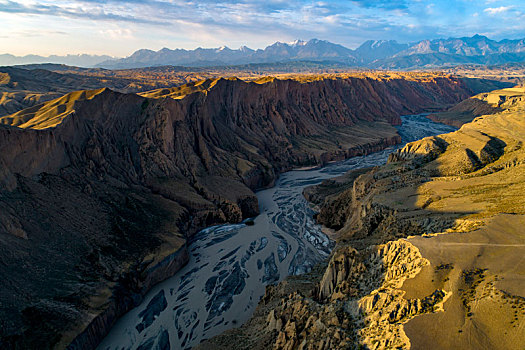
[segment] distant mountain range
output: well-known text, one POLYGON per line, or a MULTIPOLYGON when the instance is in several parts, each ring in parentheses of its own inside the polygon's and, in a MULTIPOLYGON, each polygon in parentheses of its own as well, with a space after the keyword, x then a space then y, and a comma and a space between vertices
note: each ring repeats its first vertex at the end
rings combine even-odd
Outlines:
POLYGON ((399 43, 393 40, 367 41, 354 50, 327 41, 314 39, 306 42, 298 40, 291 43, 285 43, 277 42, 263 49, 253 50, 244 46, 236 50, 225 47, 213 49, 198 48, 194 50, 188 50, 180 49, 172 50, 165 48, 159 51, 145 50, 137 51, 127 58, 104 62, 98 65, 105 68, 134 68, 150 66, 171 65, 191 66, 196 67, 237 65, 259 63, 270 63, 296 61, 318 61, 342 64, 351 67, 360 67, 394 69, 403 69, 444 66, 462 64, 496 64, 525 61, 525 39, 495 41, 479 34, 471 37, 425 40, 414 43, 399 43))
POLYGON ((307 41, 297 40, 291 43, 277 42, 263 49, 254 50, 244 46, 238 49, 231 49, 227 47, 213 48, 199 48, 192 50, 164 48, 158 51, 142 49, 125 58, 117 59, 107 56, 74 55, 41 57, 32 55, 21 57, 9 55, 0 55, 0 65, 7 65, 50 62, 85 67, 96 67, 112 69, 141 68, 145 67, 173 65, 191 67, 231 66, 253 64, 266 64, 298 62, 319 62, 325 65, 334 65, 346 67, 361 67, 379 69, 407 69, 440 67, 464 64, 501 64, 525 61, 525 39, 495 41, 479 34, 471 37, 425 40, 413 43, 399 43, 394 40, 367 41, 354 50, 323 40, 314 39, 307 41))
POLYGON ((99 67, 110 68, 136 68, 150 66, 170 65, 191 66, 201 67, 206 66, 226 66, 259 63, 271 63, 287 61, 317 61, 321 60, 326 61, 342 62, 353 66, 358 62, 353 53, 354 51, 343 46, 322 40, 313 39, 307 42, 298 40, 291 43, 285 43, 277 42, 263 49, 254 50, 244 46, 235 50, 226 47, 214 48, 198 48, 194 50, 177 49, 173 50, 165 48, 155 51, 142 49, 137 51, 127 58, 100 63, 99 67))
POLYGON ((34 55, 16 56, 9 54, 0 54, 0 66, 6 66, 28 64, 38 64, 47 63, 62 64, 70 66, 87 67, 93 67, 103 62, 109 62, 113 57, 106 55, 90 55, 86 54, 76 55, 67 55, 61 56, 57 55, 45 56, 34 55))

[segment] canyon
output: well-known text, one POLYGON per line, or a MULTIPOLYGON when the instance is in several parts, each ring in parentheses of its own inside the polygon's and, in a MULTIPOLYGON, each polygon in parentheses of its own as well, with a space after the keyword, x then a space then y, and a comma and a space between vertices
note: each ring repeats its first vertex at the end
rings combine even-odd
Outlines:
MULTIPOLYGON (((318 264, 323 262, 329 257, 334 244, 314 221, 313 212, 302 193, 306 187, 345 173, 350 170, 382 165, 400 144, 381 151, 332 163, 319 168, 288 171, 280 175, 274 187, 256 192, 261 213, 253 220, 240 225, 221 225, 202 230, 190 243, 191 258, 187 265, 173 277, 152 289, 141 304, 123 317, 113 328, 98 348, 103 350, 153 346, 188 349, 206 339, 243 323, 250 318, 257 303, 264 293, 265 286, 284 280, 288 275, 295 276, 310 272, 318 264), (157 315, 153 319, 147 315, 157 315)), ((453 127, 431 122, 425 116, 402 116, 402 125, 395 127, 403 137, 403 142, 452 131, 453 127)))
POLYGON ((468 349, 490 348, 499 349, 520 349, 524 341, 525 296, 523 292, 523 254, 525 248, 523 198, 525 191, 523 154, 525 91, 521 86, 478 95, 434 117, 448 119, 459 111, 463 117, 460 130, 409 143, 389 156, 387 165, 354 171, 306 189, 305 196, 318 206, 318 222, 333 229, 337 244, 329 260, 306 275, 290 277, 279 285, 269 286, 252 318, 242 326, 204 342, 199 348, 225 349, 233 341, 238 349, 339 349, 363 347, 373 349, 392 348, 417 349, 458 347, 468 349), (480 117, 477 101, 485 101, 489 106, 480 117), (467 119, 467 109, 473 113, 467 119))
POLYGON ((466 349, 525 350, 525 1, 383 1, 369 0, 299 1, 49 0, 0 0, 0 225, 0 350, 431 350, 466 349))
POLYGON ((381 150, 402 142, 396 128, 401 122, 401 115, 440 111, 478 93, 507 85, 500 82, 427 73, 363 73, 359 75, 302 76, 286 79, 258 78, 247 81, 236 78, 207 79, 179 86, 134 93, 124 93, 105 88, 72 92, 0 118, 0 262, 4 285, 0 292, 2 303, 0 345, 9 348, 95 348, 119 318, 138 304, 152 287, 179 271, 189 260, 188 242, 203 228, 221 223, 237 223, 260 213, 255 190, 273 186, 279 174, 295 168, 321 165, 381 150))

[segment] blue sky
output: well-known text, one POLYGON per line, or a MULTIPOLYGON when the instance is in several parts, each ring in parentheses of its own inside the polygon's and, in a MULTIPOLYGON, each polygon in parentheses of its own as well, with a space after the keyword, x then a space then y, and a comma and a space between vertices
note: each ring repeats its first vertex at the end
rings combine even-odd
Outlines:
POLYGON ((390 1, 368 0, 307 1, 303 0, 245 0, 241 1, 225 0, 155 0, 151 1, 131 0, 0 0, 0 53, 23 55, 31 53, 43 55, 73 53, 109 54, 115 56, 127 56, 137 49, 146 48, 157 50, 164 47, 175 48, 218 47, 224 45, 234 48, 244 45, 254 48, 262 48, 276 41, 288 42, 297 39, 323 39, 354 48, 367 39, 393 39, 404 42, 445 37, 471 36, 477 33, 499 40, 525 37, 525 0, 411 0, 394 0, 390 1))

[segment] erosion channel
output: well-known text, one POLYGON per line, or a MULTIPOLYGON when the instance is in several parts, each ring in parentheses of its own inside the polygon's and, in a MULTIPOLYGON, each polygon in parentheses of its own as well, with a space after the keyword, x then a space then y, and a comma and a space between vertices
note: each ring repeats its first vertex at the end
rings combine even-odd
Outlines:
MULTIPOLYGON (((301 193, 306 186, 319 183, 326 179, 342 175, 349 170, 380 165, 386 162, 389 154, 402 145, 365 156, 357 157, 316 169, 291 171, 282 174, 274 187, 257 192, 261 214, 248 223, 215 226, 204 229, 193 238, 189 248, 191 256, 188 264, 174 276, 153 288, 146 296, 141 304, 121 318, 100 345, 98 349, 188 349, 204 340, 243 323, 250 317, 263 294, 265 285, 281 281, 289 275, 309 272, 314 265, 328 257, 334 244, 322 231, 313 218, 314 212, 301 193)), ((455 128, 433 122, 422 115, 402 116, 402 125, 397 128, 405 144, 428 136, 451 132, 455 128)))

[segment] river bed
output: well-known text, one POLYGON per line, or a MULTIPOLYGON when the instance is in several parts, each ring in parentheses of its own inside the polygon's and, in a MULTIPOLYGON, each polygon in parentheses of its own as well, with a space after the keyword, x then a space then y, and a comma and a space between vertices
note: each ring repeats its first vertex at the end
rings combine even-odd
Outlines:
MULTIPOLYGON (((334 244, 322 231, 321 226, 315 223, 312 210, 302 194, 303 188, 343 174, 349 170, 385 164, 389 154, 403 145, 399 145, 367 156, 357 157, 315 169, 290 171, 282 174, 274 187, 257 192, 261 214, 253 220, 253 225, 241 224, 213 226, 200 231, 189 243, 190 259, 187 265, 174 276, 154 287, 145 297, 142 303, 121 318, 97 349, 189 349, 204 340, 240 325, 250 318, 267 285, 281 281, 289 275, 309 272, 314 265, 328 257, 334 244)), ((454 131, 455 128, 433 122, 421 115, 402 116, 402 125, 397 128, 404 143, 417 140, 424 137, 454 131)))

